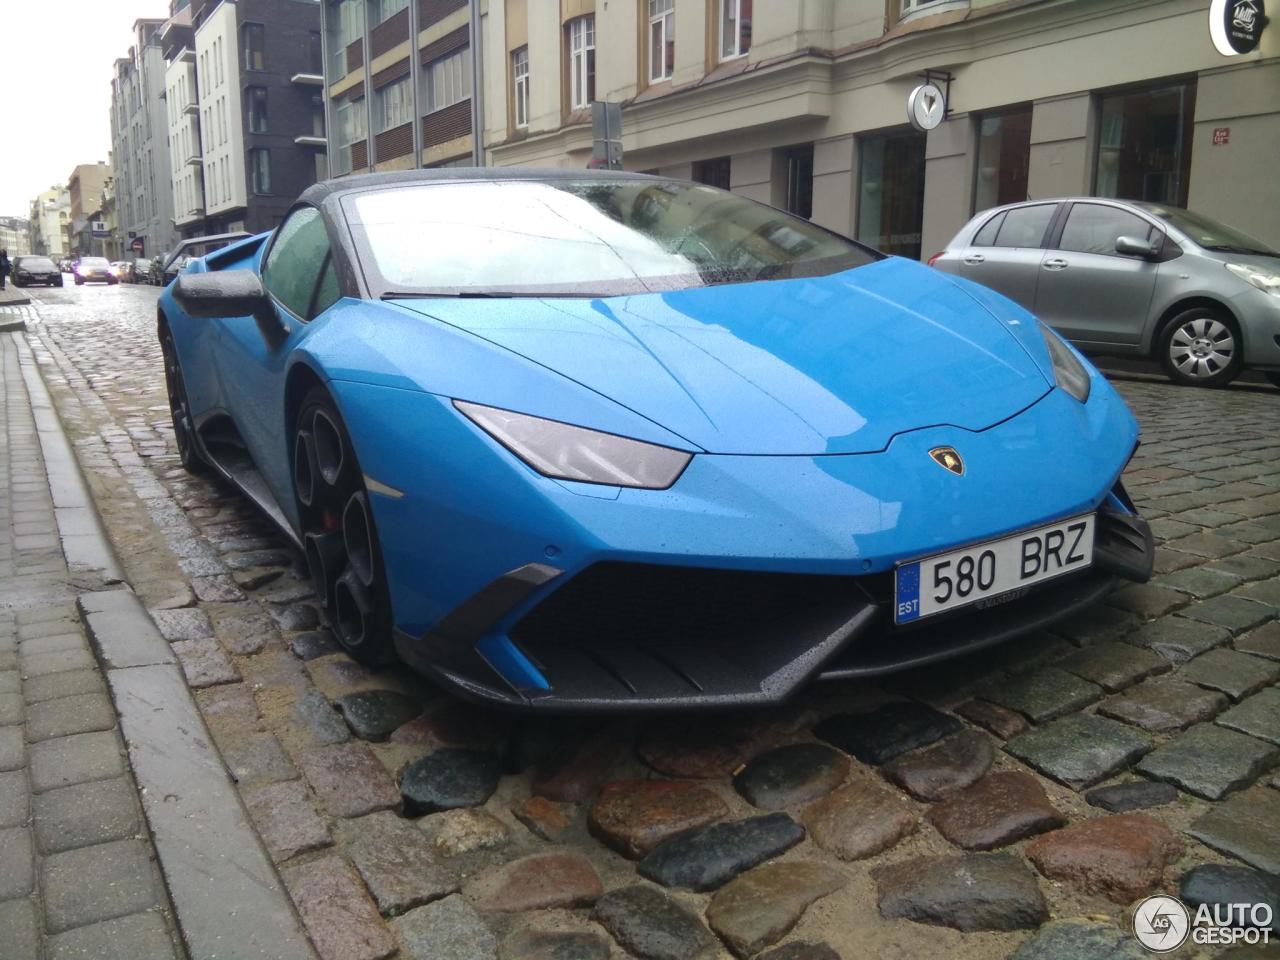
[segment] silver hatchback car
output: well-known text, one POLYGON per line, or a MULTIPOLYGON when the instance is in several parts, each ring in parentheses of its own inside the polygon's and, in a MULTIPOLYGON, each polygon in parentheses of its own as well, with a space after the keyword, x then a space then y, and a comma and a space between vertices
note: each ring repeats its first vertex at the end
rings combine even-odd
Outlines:
POLYGON ((1280 387, 1280 254, 1260 241, 1191 211, 1154 203, 1093 198, 1072 198, 1014 204, 984 211, 968 222, 930 264, 944 271, 981 283, 1015 300, 1086 351, 1099 354, 1154 356, 1171 379, 1181 383, 1210 387, 1226 385, 1245 367, 1259 370, 1280 387))

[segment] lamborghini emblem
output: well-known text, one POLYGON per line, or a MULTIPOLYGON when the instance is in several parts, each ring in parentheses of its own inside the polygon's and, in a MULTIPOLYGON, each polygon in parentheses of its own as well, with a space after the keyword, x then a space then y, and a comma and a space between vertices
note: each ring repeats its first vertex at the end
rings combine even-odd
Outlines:
POLYGON ((962 476, 965 470, 964 463, 959 453, 952 446, 940 446, 930 450, 929 454, 935 462, 957 476, 962 476))

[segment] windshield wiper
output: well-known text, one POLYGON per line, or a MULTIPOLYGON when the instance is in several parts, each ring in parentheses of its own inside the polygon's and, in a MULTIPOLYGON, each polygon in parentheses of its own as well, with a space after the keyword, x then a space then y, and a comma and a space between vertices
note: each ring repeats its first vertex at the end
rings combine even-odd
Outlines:
POLYGON ((413 299, 511 299, 517 298, 538 299, 563 298, 582 299, 592 299, 612 296, 616 294, 593 292, 543 292, 521 291, 464 291, 453 291, 426 292, 422 291, 406 292, 391 291, 381 294, 380 300, 413 299))

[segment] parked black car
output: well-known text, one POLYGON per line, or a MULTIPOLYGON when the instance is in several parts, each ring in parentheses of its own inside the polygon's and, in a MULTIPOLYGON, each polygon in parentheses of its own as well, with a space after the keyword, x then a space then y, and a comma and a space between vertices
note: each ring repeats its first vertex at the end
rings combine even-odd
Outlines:
POLYGON ((48 257, 36 255, 23 255, 13 258, 13 281, 16 288, 39 284, 63 287, 63 279, 59 267, 48 257))
POLYGON ((175 250, 166 255, 163 263, 161 285, 166 286, 173 281, 190 260, 207 255, 230 244, 253 235, 242 231, 187 239, 179 243, 175 250))

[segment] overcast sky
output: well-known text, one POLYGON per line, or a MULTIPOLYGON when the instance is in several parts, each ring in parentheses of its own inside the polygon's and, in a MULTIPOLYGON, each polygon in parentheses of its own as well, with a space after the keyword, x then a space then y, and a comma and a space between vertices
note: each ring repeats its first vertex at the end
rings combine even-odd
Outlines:
POLYGON ((0 215, 28 217, 31 199, 54 184, 64 184, 75 165, 109 159, 111 82, 114 60, 126 56, 134 41, 131 27, 136 19, 168 17, 168 0, 4 0, 0 5, 0 103, 4 103, 0 131, 0 215))

